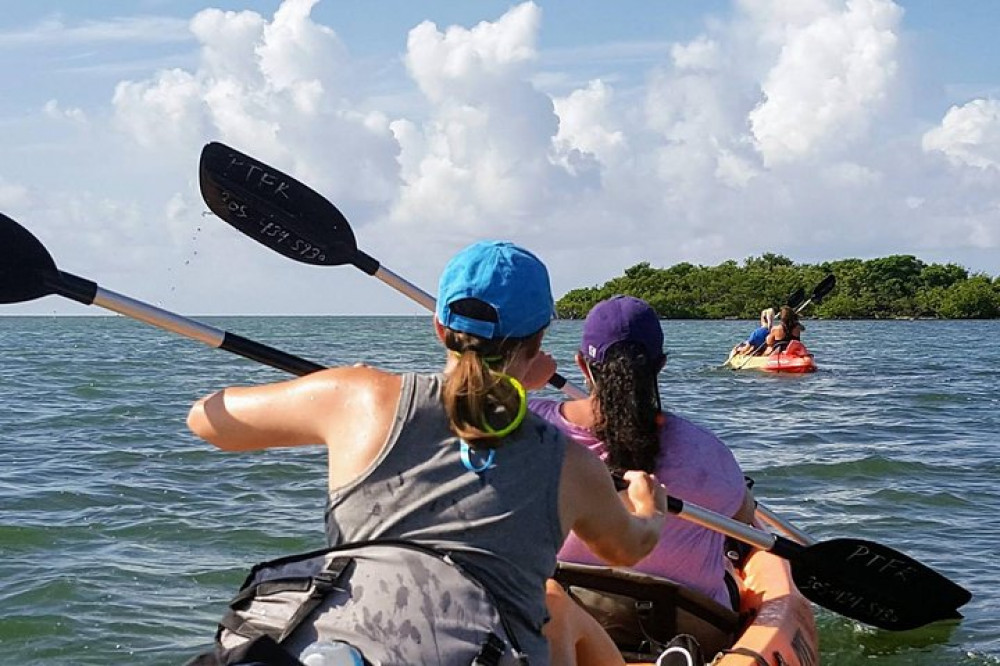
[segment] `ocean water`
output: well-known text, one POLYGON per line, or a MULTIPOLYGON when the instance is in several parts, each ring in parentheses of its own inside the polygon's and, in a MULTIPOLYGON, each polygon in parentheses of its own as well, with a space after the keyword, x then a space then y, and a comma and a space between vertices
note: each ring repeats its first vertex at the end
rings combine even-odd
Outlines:
MULTIPOLYGON (((126 319, 115 317, 0 317, 0 664, 180 664, 210 645, 216 624, 252 563, 323 546, 324 454, 320 447, 241 454, 222 453, 189 434, 183 421, 191 401, 219 387, 284 379, 281 372, 126 319)), ((878 540, 931 566, 974 592, 961 620, 898 633, 875 630, 817 608, 823 665, 901 665, 1000 664, 1000 576, 994 562, 1000 539, 1000 322, 808 322, 805 338, 821 369, 808 376, 775 376, 719 369, 728 348, 751 330, 753 322, 664 322, 670 356, 661 381, 666 406, 714 430, 729 443, 746 472, 755 478, 757 499, 818 539, 848 537, 878 540)), ((205 322, 324 364, 366 362, 395 370, 436 370, 443 359, 426 317, 258 318, 207 318, 205 322)), ((572 359, 581 323, 557 320, 545 341, 564 374, 579 382, 572 359)))

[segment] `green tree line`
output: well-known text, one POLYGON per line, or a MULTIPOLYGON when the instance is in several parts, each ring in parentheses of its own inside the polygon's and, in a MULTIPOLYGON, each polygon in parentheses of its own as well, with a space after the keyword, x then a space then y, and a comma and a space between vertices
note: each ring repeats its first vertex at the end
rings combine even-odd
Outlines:
POLYGON ((582 318, 596 302, 616 294, 632 295, 648 301, 662 318, 681 319, 757 318, 762 308, 779 306, 799 287, 808 294, 827 274, 836 276, 836 287, 820 304, 810 307, 808 315, 820 318, 857 319, 902 318, 988 319, 1000 317, 1000 276, 994 278, 982 273, 970 274, 968 270, 956 264, 927 264, 912 255, 896 255, 868 260, 846 259, 816 264, 797 264, 784 256, 769 253, 744 260, 742 266, 732 259, 712 267, 682 263, 666 268, 654 268, 647 262, 636 264, 602 285, 571 290, 557 301, 557 316, 564 318, 582 318))

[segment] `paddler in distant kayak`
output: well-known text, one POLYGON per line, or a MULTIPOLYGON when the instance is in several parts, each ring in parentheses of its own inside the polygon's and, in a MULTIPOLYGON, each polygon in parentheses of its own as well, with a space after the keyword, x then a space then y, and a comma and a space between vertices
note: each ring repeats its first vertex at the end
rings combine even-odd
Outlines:
POLYGON ((797 313, 792 307, 786 305, 781 307, 780 314, 780 321, 776 322, 770 330, 765 340, 768 354, 783 351, 794 341, 801 341, 801 335, 804 330, 804 326, 799 321, 797 313))
POLYGON ((771 330, 774 318, 775 312, 774 308, 768 308, 761 311, 760 316, 759 325, 751 334, 746 341, 739 344, 734 347, 733 354, 761 354, 765 351, 767 337, 771 330))
MULTIPOLYGON (((332 368, 289 381, 247 388, 227 388, 198 401, 189 412, 188 425, 197 434, 222 449, 240 451, 314 444, 327 446, 329 491, 326 525, 330 544, 359 542, 372 539, 407 539, 447 552, 485 585, 508 615, 518 643, 533 665, 549 664, 549 649, 541 630, 546 621, 545 586, 556 565, 556 554, 569 530, 604 561, 620 565, 633 565, 654 548, 665 520, 666 495, 646 471, 626 472, 628 504, 621 502, 605 466, 585 448, 568 444, 557 428, 527 410, 523 378, 529 374, 554 311, 547 269, 533 254, 510 243, 493 241, 473 244, 451 258, 440 279, 433 330, 448 352, 443 372, 436 374, 392 373, 365 366, 332 368)), ((455 663, 437 645, 401 634, 399 640, 418 641, 423 663, 455 663)))

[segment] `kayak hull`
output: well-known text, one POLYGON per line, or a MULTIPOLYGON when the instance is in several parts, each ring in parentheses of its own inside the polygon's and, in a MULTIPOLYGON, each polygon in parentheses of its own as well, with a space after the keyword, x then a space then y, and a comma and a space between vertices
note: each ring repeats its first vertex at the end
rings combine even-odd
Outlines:
MULTIPOLYGON (((819 666, 818 637, 812 605, 795 587, 788 562, 766 551, 757 551, 749 560, 744 570, 744 586, 741 611, 755 613, 753 621, 747 626, 734 646, 763 657, 767 664, 797 666, 819 666)), ((716 662, 714 666, 756 666, 758 662, 749 654, 729 653, 716 662)))
POLYGON ((731 353, 725 365, 734 370, 753 370, 774 373, 806 373, 813 372, 817 369, 817 365, 812 354, 800 343, 793 343, 787 350, 766 355, 752 355, 731 353))
MULTIPOLYGON (((670 614, 659 616, 669 630, 667 635, 687 634, 695 637, 702 649, 702 656, 713 666, 819 666, 818 637, 811 603, 795 588, 788 562, 766 551, 755 550, 738 573, 741 582, 740 609, 739 614, 698 593, 681 588, 676 595, 676 609, 670 614), (724 643, 719 642, 720 636, 728 636, 724 643)), ((579 584, 596 589, 602 588, 560 576, 569 572, 561 571, 556 576, 581 601, 586 601, 586 591, 572 585, 579 584)), ((652 666, 651 656, 630 652, 618 645, 628 664, 652 666)), ((630 593, 633 599, 664 599, 646 582, 648 592, 630 593)), ((612 663, 618 659, 598 650, 595 654, 584 652, 595 658, 587 663, 612 663)), ((590 617, 581 609, 577 610, 585 616, 584 624, 601 618, 601 608, 599 603, 596 607, 597 616, 590 617)), ((603 572, 613 572, 621 585, 622 576, 628 576, 619 569, 603 568, 603 572)), ((612 619, 612 636, 620 634, 622 626, 612 619)), ((599 572, 602 567, 581 567, 599 572)), ((615 650, 614 644, 609 642, 606 649, 615 650)), ((656 586, 666 581, 662 579, 656 579, 656 586)))
MULTIPOLYGON (((714 654, 702 655, 714 666, 760 666, 765 663, 771 666, 819 666, 818 637, 813 610, 810 603, 794 586, 788 562, 766 551, 756 551, 750 557, 743 570, 743 591, 741 597, 741 616, 751 618, 732 647, 713 661, 714 654)), ((652 662, 629 662, 651 666, 652 662)))

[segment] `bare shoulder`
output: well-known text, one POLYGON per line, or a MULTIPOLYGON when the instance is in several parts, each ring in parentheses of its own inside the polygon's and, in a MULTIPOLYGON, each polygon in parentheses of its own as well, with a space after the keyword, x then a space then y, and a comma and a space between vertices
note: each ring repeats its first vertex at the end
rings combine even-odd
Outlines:
POLYGON ((306 376, 298 380, 306 391, 312 394, 314 398, 339 402, 363 401, 377 403, 387 400, 393 405, 401 387, 401 375, 368 366, 359 365, 350 367, 329 368, 306 376))
POLYGON ((357 471, 352 460, 363 466, 374 457, 384 443, 398 404, 402 379, 400 375, 365 366, 357 366, 325 370, 310 376, 314 388, 309 392, 307 404, 302 413, 302 417, 312 422, 330 448, 330 463, 339 469, 357 471))

